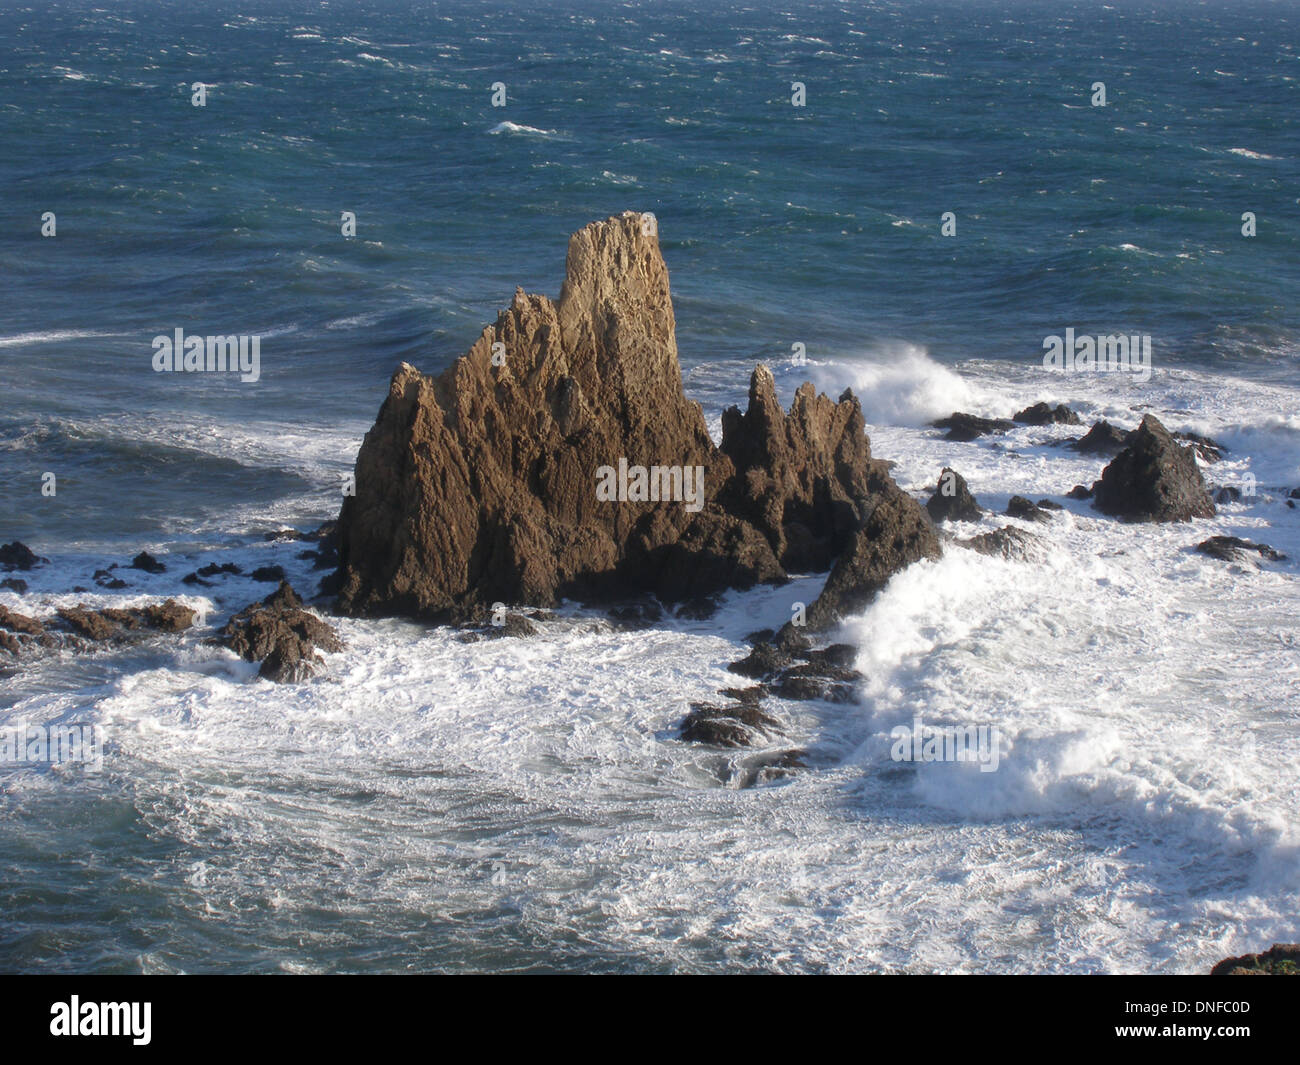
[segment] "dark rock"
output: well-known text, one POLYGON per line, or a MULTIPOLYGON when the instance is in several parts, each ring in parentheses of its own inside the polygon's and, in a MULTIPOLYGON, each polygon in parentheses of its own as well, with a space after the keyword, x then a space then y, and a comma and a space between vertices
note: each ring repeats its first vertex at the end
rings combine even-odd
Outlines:
POLYGON ((1061 424, 1076 425, 1081 424, 1081 420, 1075 412, 1063 404, 1059 404, 1054 408, 1045 402, 1037 402, 1014 415, 1012 420, 1018 423, 1036 426, 1042 426, 1052 424, 1061 424))
POLYGON ((197 572, 192 572, 182 577, 182 583, 188 585, 206 587, 212 587, 213 583, 209 581, 202 579, 197 572))
POLYGON ((756 643, 747 657, 727 665, 727 670, 741 675, 760 679, 774 674, 792 661, 792 654, 767 643, 756 643))
POLYGON ((1300 975, 1300 944, 1274 944, 1269 950, 1258 954, 1249 954, 1219 962, 1211 970, 1210 975, 1300 975))
POLYGON ((242 572, 239 566, 233 563, 220 564, 212 563, 199 568, 196 572, 198 577, 203 578, 209 578, 225 574, 234 575, 238 575, 242 572))
POLYGON ((770 629, 755 630, 745 636, 745 641, 751 645, 759 643, 770 643, 776 634, 776 630, 770 629))
POLYGON ((831 645, 822 649, 806 651, 804 657, 811 666, 829 669, 853 669, 858 656, 858 650, 854 645, 842 643, 831 645))
POLYGON ((1233 536, 1217 535, 1195 545, 1197 550, 1211 557, 1225 561, 1239 563, 1254 563, 1253 555, 1272 561, 1283 561, 1287 557, 1268 545, 1233 536))
POLYGON ((101 569, 94 572, 93 577, 94 581, 101 587, 112 590, 118 590, 128 587, 127 582, 119 578, 114 577, 111 570, 101 569))
POLYGON ((1048 557, 1049 545, 1043 538, 1011 526, 1006 526, 995 531, 984 533, 968 539, 956 541, 957 545, 971 549, 988 556, 1023 561, 1042 561, 1048 557))
POLYGON ((191 627, 197 615, 193 609, 184 606, 169 598, 162 603, 148 604, 142 607, 90 609, 84 606, 60 608, 56 613, 64 628, 79 638, 92 642, 120 642, 143 630, 152 630, 172 634, 181 632, 191 627))
POLYGON ((120 633, 119 626, 101 612, 78 607, 58 608, 57 614, 69 627, 75 633, 89 640, 97 642, 108 640, 120 633))
POLYGON ((715 596, 693 598, 684 603, 676 610, 675 615, 678 619, 693 620, 708 620, 715 615, 721 604, 721 600, 715 596))
POLYGON ((153 574, 165 572, 166 566, 149 553, 141 551, 131 562, 131 568, 141 570, 153 574))
POLYGON ((19 570, 28 571, 39 565, 48 563, 48 559, 38 556, 19 540, 0 546, 0 567, 7 571, 19 570))
POLYGON ((356 461, 357 494, 345 498, 339 520, 339 608, 347 614, 415 616, 439 621, 472 618, 493 601, 551 605, 563 598, 605 603, 643 592, 671 604, 829 568, 849 546, 863 521, 887 469, 873 467, 860 404, 849 392, 834 402, 806 384, 797 390, 788 413, 779 405, 772 373, 760 365, 751 377, 747 409, 724 412, 720 446, 711 441, 699 405, 686 399, 677 354, 668 278, 656 235, 643 233, 642 216, 629 212, 580 230, 570 239, 564 284, 557 301, 521 292, 464 356, 436 379, 401 365, 356 461), (630 467, 703 470, 703 491, 690 501, 615 501, 598 496, 598 471, 618 469, 622 460, 630 467))
POLYGON ((8 578, 0 581, 0 588, 8 589, 21 595, 26 593, 28 589, 28 585, 25 580, 18 578, 8 578))
POLYGON ((740 703, 722 706, 700 703, 691 703, 691 712, 682 723, 681 740, 722 747, 749 747, 770 733, 780 733, 780 724, 776 719, 759 708, 757 704, 740 703))
POLYGON ((1086 500, 1092 498, 1093 492, 1091 488, 1081 485, 1075 485, 1066 495, 1066 497, 1075 500, 1086 500))
POLYGON ((260 582, 271 583, 285 582, 286 576, 283 566, 275 565, 268 565, 256 569, 249 574, 250 579, 260 582))
POLYGON ((1005 419, 993 419, 976 416, 968 413, 955 412, 948 417, 936 420, 930 423, 931 427, 949 430, 945 439, 952 441, 965 442, 974 440, 981 436, 1005 432, 1015 427, 1015 423, 1005 419))
POLYGON ((1241 490, 1233 486, 1225 486, 1218 489, 1214 497, 1216 504, 1222 504, 1241 501, 1242 495, 1241 490))
POLYGON ((1050 521, 1051 515, 1045 509, 1025 497, 1019 495, 1011 497, 1005 512, 1006 516, 1028 521, 1041 522, 1050 521))
POLYGON ((624 628, 643 628, 651 626, 663 620, 664 612, 658 601, 652 598, 629 602, 609 608, 608 613, 611 619, 624 628))
POLYGON ((861 674, 856 670, 830 666, 824 662, 792 667, 780 673, 770 686, 772 694, 790 700, 824 700, 837 703, 848 703, 857 701, 855 682, 861 679, 861 674))
POLYGON ((1154 415, 1147 414, 1134 434, 1131 442, 1105 469, 1095 488, 1095 505, 1101 512, 1130 521, 1185 521, 1195 517, 1212 517, 1216 511, 1190 448, 1181 447, 1154 415))
POLYGON ((1037 504, 1037 507, 1043 510, 1054 511, 1064 511, 1064 506, 1050 499, 1040 499, 1037 504))
POLYGON ((1083 453, 1112 455, 1117 453, 1128 444, 1131 434, 1118 428, 1107 421, 1097 421, 1084 437, 1070 443, 1070 447, 1083 453))
POLYGON ((944 468, 940 476, 936 491, 925 506, 933 522, 956 521, 978 521, 983 512, 969 489, 967 482, 960 474, 950 468, 944 468))
POLYGON ((744 688, 729 688, 721 689, 720 694, 746 705, 756 706, 770 693, 766 685, 759 684, 744 688))
POLYGON ((1222 459, 1223 455, 1227 450, 1224 446, 1209 438, 1193 432, 1181 432, 1173 434, 1175 439, 1188 443, 1200 458, 1208 464, 1216 463, 1222 459))
POLYGON ((259 676, 277 682, 301 681, 312 675, 323 660, 316 651, 336 652, 342 650, 342 644, 332 626, 303 608, 303 604, 287 582, 282 582, 277 590, 263 601, 253 603, 232 617, 219 634, 218 640, 247 661, 262 661, 259 676))

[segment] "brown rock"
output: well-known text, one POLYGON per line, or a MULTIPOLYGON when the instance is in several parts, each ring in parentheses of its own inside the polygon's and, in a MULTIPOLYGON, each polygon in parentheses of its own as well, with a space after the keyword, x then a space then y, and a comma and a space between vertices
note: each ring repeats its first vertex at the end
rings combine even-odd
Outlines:
POLYGON ((726 411, 720 447, 710 441, 700 407, 685 397, 677 354, 667 269, 642 216, 630 212, 585 227, 570 239, 564 283, 558 301, 517 291, 512 304, 460 360, 435 379, 402 364, 357 458, 356 495, 345 500, 339 520, 339 609, 349 614, 418 616, 438 620, 480 620, 495 602, 552 605, 562 598, 607 602, 647 592, 668 604, 699 600, 719 591, 786 579, 787 573, 825 570, 853 542, 877 495, 893 483, 883 465, 872 462, 860 404, 847 391, 836 403, 803 384, 786 414, 778 403, 772 373, 760 365, 752 374, 747 409, 726 411), (598 471, 620 469, 620 459, 630 466, 703 470, 703 491, 691 499, 610 501, 597 496, 598 471))
POLYGON ((1095 486, 1095 507, 1104 513, 1131 521, 1186 521, 1196 517, 1212 517, 1216 511, 1190 447, 1182 447, 1157 418, 1148 414, 1131 436, 1128 444, 1106 468, 1095 486))
POLYGON ((254 602, 232 617, 219 634, 218 640, 247 661, 262 661, 258 675, 276 682, 300 681, 308 678, 323 661, 316 651, 337 652, 343 645, 332 626, 307 610, 287 582, 282 582, 276 592, 263 601, 254 602))

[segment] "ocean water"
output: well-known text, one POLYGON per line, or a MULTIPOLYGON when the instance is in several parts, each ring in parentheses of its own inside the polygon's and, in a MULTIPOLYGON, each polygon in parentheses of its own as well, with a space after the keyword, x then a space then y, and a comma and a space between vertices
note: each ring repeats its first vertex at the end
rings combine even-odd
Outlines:
POLYGON ((26 613, 176 595, 202 612, 194 635, 23 667, 0 678, 0 723, 95 722, 108 740, 103 770, 0 768, 0 968, 29 970, 322 972, 365 970, 1195 972, 1228 955, 1300 938, 1299 714, 1300 514, 1283 497, 1300 483, 1300 7, 1292 3, 908 3, 716 4, 220 3, 198 9, 145 4, 6 4, 0 12, 0 372, 1 542, 19 538, 52 560, 0 603, 26 613), (1162 527, 1125 527, 1076 502, 1039 532, 1051 545, 1040 561, 1007 563, 958 549, 904 572, 839 635, 860 645, 861 704, 773 703, 810 768, 742 789, 757 752, 717 753, 675 739, 689 701, 713 699, 750 630, 784 621, 822 578, 729 596, 717 617, 625 631, 572 604, 534 640, 462 645, 451 631, 394 621, 337 621, 347 646, 316 682, 276 687, 201 637, 267 587, 238 577, 197 593, 178 578, 205 561, 284 565, 301 591, 321 576, 265 532, 326 521, 399 360, 435 373, 460 355, 519 286, 558 295, 569 232, 623 209, 655 212, 672 281, 685 383, 716 432, 724 406, 743 401, 754 361, 767 361, 787 399, 803 379, 862 398, 874 451, 918 497, 952 464, 994 511, 1015 494, 1057 498, 1105 464, 1056 445, 1077 429, 1025 427, 974 443, 948 443, 925 422, 958 409, 1003 417, 1040 398, 1131 428, 1145 412, 1228 446, 1207 481, 1258 489, 1209 520, 1162 527), (175 331, 261 336, 260 380, 152 372, 152 338, 175 331), (1152 376, 1044 373, 1043 338, 1066 331, 1151 335, 1152 376), (1005 742, 999 769, 892 760, 890 732, 919 718, 932 725, 997 725, 1005 742), (1190 550, 1215 532, 1267 541, 1290 558, 1255 569, 1227 566, 1190 550), (110 595, 90 575, 144 548, 169 565, 110 595))

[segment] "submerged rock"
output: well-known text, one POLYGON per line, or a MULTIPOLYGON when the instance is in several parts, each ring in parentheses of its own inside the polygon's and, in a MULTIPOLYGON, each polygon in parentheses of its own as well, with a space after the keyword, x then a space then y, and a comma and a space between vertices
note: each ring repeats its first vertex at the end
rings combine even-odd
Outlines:
POLYGON ((1181 446, 1155 416, 1147 414, 1127 446, 1106 468, 1094 488, 1096 508, 1104 513, 1131 521, 1156 522, 1185 521, 1195 517, 1212 517, 1215 509, 1191 449, 1181 446))
POLYGON ((1044 561, 1048 556, 1050 545, 1044 538, 1011 526, 1007 526, 963 540, 955 541, 958 546, 965 547, 991 557, 1001 557, 1008 560, 1027 561, 1044 561))
POLYGON ((964 478, 953 469, 945 467, 941 473, 936 490, 925 506, 933 522, 956 521, 977 521, 983 513, 964 478))
MULTIPOLYGON (((760 365, 751 376, 747 409, 725 411, 719 446, 710 439, 699 405, 686 399, 678 360, 668 276, 649 217, 629 212, 585 227, 569 241, 565 280, 557 301, 517 290, 512 303, 462 358, 435 379, 403 363, 356 459, 356 495, 345 499, 339 520, 338 604, 342 613, 463 620, 497 601, 550 607, 562 598, 604 603, 644 592, 669 605, 828 568, 859 540, 864 522, 881 498, 898 491, 883 464, 872 461, 860 404, 848 391, 835 402, 803 384, 787 413, 780 406, 771 372, 760 365)), ((902 565, 909 555, 901 549, 888 557, 902 565)))
POLYGON ((277 590, 265 599, 251 604, 232 617, 219 635, 217 640, 247 661, 261 661, 259 676, 277 682, 305 681, 324 661, 316 651, 336 652, 342 650, 342 643, 333 627, 313 613, 309 612, 287 582, 282 582, 277 590))
POLYGON ((1196 544, 1196 550, 1211 557, 1228 562, 1254 564, 1257 557, 1273 561, 1283 561, 1287 557, 1268 545, 1232 536, 1218 535, 1196 544))
POLYGON ((683 741, 723 747, 746 747, 760 741, 770 734, 781 734, 780 723, 754 703, 738 703, 727 705, 691 703, 691 712, 683 721, 680 736, 683 741))

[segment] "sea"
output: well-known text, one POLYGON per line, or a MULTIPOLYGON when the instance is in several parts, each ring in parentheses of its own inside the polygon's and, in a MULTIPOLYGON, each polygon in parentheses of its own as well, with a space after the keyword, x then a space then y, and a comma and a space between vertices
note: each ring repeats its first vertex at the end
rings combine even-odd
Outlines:
POLYGON ((1287 502, 1300 480, 1300 11, 1296 2, 854 0, 474 3, 464 0, 4 1, 0 14, 0 541, 21 540, 48 560, 0 603, 23 614, 177 598, 200 613, 193 633, 7 665, 0 677, 0 727, 89 724, 104 738, 102 765, 0 763, 0 970, 27 972, 1203 972, 1223 957, 1300 939, 1300 511, 1287 502), (332 619, 346 645, 313 681, 276 686, 206 637, 271 586, 233 575, 199 588, 180 579, 202 564, 278 565, 310 596, 323 574, 273 532, 330 521, 398 363, 441 372, 523 288, 557 297, 570 233, 625 209, 654 214, 671 280, 684 382, 717 437, 724 408, 744 403, 754 363, 769 365, 787 402, 801 381, 860 397, 874 454, 921 500, 951 465, 991 513, 959 534, 997 529, 1011 495, 1056 499, 1066 510, 1034 530, 1049 548, 1028 562, 959 549, 909 568, 830 638, 859 646, 857 704, 769 701, 807 767, 766 781, 746 770, 763 752, 708 749, 677 738, 690 702, 716 700, 752 630, 781 624, 826 575, 726 595, 717 615, 630 628, 567 602, 534 638, 463 643, 454 630, 397 620, 332 619), (1210 520, 1127 526, 1064 494, 1097 478, 1106 460, 1061 446, 1098 418, 1132 429, 1145 413, 1226 447, 1205 480, 1241 492, 1210 520), (260 337, 258 377, 154 371, 155 339, 175 332, 260 337), (894 736, 916 726, 997 728, 1003 748, 996 772, 965 762, 898 760, 894 736), (1046 337, 1149 336, 1150 374, 1045 369, 1046 337), (927 423, 958 410, 1002 418, 1037 400, 1070 404, 1085 421, 950 443, 927 423), (1233 566, 1193 550, 1216 533, 1267 542, 1288 558, 1233 566), (116 563, 126 589, 104 590, 92 574, 116 563), (143 549, 167 566, 157 575, 128 568, 143 549))

